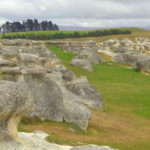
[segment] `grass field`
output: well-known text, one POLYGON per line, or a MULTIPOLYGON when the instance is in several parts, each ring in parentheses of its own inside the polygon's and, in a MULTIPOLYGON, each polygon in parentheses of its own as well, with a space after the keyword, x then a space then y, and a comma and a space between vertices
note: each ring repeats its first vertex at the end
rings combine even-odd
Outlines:
MULTIPOLYGON (((118 38, 118 40, 122 40, 124 38, 130 38, 128 39, 132 40, 137 37, 141 37, 142 34, 142 37, 149 38, 150 38, 150 31, 138 28, 119 28, 117 29, 125 30, 129 30, 133 33, 129 34, 125 35, 126 34, 116 35, 111 35, 99 37, 87 37, 83 38, 85 37, 77 38, 70 38, 71 41, 83 41, 92 40, 96 42, 101 42, 114 38, 118 38)), ((66 33, 72 33, 75 31, 32 31, 30 32, 17 32, 13 33, 14 34, 22 34, 20 35, 25 34, 31 33, 38 34, 53 34, 57 32, 57 33, 62 32, 65 34, 66 33)), ((64 41, 68 40, 68 38, 66 39, 53 39, 50 41, 64 41)), ((89 32, 87 31, 77 31, 82 34, 84 32, 89 32)), ((12 34, 12 33, 6 33, 8 34, 12 34)), ((0 33, 0 39, 1 37, 2 33, 1 35, 0 33)), ((104 29, 100 29, 100 30, 104 30, 104 29)), ((108 29, 106 29, 106 30, 110 30, 108 29)))
POLYGON ((61 144, 76 145, 83 145, 77 142, 90 143, 100 145, 107 145, 114 148, 122 150, 150 150, 150 86, 150 77, 136 72, 136 69, 127 69, 128 65, 115 63, 111 62, 109 57, 97 52, 100 55, 107 61, 100 65, 92 65, 94 69, 94 72, 88 72, 79 67, 69 65, 69 62, 75 54, 71 53, 66 53, 59 49, 55 46, 50 46, 49 49, 56 54, 59 59, 61 59, 66 68, 73 71, 77 77, 82 76, 86 76, 88 80, 103 97, 104 105, 104 112, 92 109, 92 118, 89 120, 88 133, 85 133, 77 127, 73 125, 64 122, 60 123, 50 121, 46 121, 42 123, 38 123, 35 125, 28 125, 20 124, 18 130, 21 131, 31 132, 35 130, 43 131, 53 136, 47 138, 48 141, 61 144), (76 133, 72 133, 68 128, 72 128, 76 130, 76 133))

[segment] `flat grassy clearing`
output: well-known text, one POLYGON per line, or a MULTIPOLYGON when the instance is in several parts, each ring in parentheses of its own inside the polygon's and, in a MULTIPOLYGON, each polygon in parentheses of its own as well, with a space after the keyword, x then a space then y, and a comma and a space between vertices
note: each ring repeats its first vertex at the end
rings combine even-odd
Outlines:
POLYGON ((73 71, 77 77, 82 76, 86 76, 88 80, 103 97, 104 105, 104 112, 92 109, 92 117, 89 121, 88 131, 89 132, 85 133, 77 127, 73 125, 64 122, 60 123, 50 121, 46 121, 42 123, 38 123, 35 125, 26 125, 20 124, 18 130, 23 131, 31 132, 35 130, 43 131, 53 136, 47 138, 48 141, 60 144, 77 145, 83 145, 76 142, 97 144, 98 145, 107 145, 114 148, 122 150, 150 150, 150 91, 150 77, 136 72, 136 69, 126 69, 129 65, 114 63, 110 61, 110 57, 108 57, 103 54, 96 52, 100 55, 107 61, 100 65, 92 65, 94 69, 94 72, 90 72, 83 70, 81 67, 71 66, 69 64, 70 59, 76 55, 72 53, 66 53, 59 49, 55 46, 50 46, 49 49, 56 54, 59 59, 61 59, 66 68, 73 71), (72 133, 68 128, 72 128, 76 130, 76 133, 72 133))
MULTIPOLYGON (((133 33, 129 34, 125 34, 115 35, 111 35, 96 37, 88 37, 74 38, 70 38, 71 41, 83 41, 92 40, 99 43, 100 42, 102 42, 113 38, 117 38, 118 40, 122 40, 124 38, 129 38, 130 40, 134 40, 134 38, 139 37, 141 37, 141 35, 146 38, 150 38, 150 31, 138 28, 131 27, 133 28, 116 28, 118 29, 125 30, 129 30, 133 33)), ((10 33, 6 33, 7 35, 16 34, 20 34, 20 35, 33 33, 36 34, 42 34, 44 33, 45 35, 49 34, 53 34, 63 32, 64 34, 67 33, 72 33, 75 31, 32 31, 28 32, 20 32, 10 33)), ((68 40, 68 38, 66 39, 58 39, 44 40, 47 41, 64 41, 68 40)), ((77 31, 82 34, 84 32, 89 32, 87 31, 77 31)), ((0 33, 0 39, 1 37, 2 33, 1 35, 0 33)), ((105 29, 106 30, 111 30, 109 29, 105 29)), ((100 30, 104 30, 104 29, 100 29, 100 30)), ((94 29, 93 31, 95 31, 94 29)))

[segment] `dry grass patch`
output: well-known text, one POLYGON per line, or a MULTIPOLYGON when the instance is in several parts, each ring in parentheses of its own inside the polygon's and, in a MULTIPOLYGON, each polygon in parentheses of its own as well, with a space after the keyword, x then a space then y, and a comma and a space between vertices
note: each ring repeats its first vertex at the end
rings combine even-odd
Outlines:
POLYGON ((106 61, 110 61, 112 57, 104 54, 104 53, 99 52, 95 50, 94 51, 95 53, 99 55, 106 61))
MULTIPOLYGON (((141 118, 138 117, 132 114, 126 113, 127 116, 121 117, 120 118, 118 114, 119 112, 121 116, 125 114, 125 112, 120 112, 124 110, 124 108, 115 106, 113 105, 108 106, 114 109, 119 109, 117 114, 116 112, 109 113, 103 112, 101 112, 97 110, 92 110, 92 117, 89 121, 88 133, 84 133, 82 130, 78 129, 76 133, 74 133, 69 130, 69 126, 71 126, 71 124, 63 123, 59 123, 45 122, 40 124, 34 125, 19 126, 24 130, 28 130, 26 131, 32 132, 35 130, 39 130, 47 133, 53 136, 53 142, 55 142, 59 144, 64 144, 64 142, 66 143, 66 140, 63 141, 64 138, 71 142, 67 142, 68 145, 81 145, 76 142, 89 143, 94 143, 100 145, 102 145, 106 143, 110 146, 119 145, 125 145, 129 147, 135 146, 133 145, 135 144, 139 144, 143 142, 149 142, 150 138, 150 121, 141 117, 141 118)), ((128 111, 132 111, 132 108, 125 108, 127 112, 128 111)))

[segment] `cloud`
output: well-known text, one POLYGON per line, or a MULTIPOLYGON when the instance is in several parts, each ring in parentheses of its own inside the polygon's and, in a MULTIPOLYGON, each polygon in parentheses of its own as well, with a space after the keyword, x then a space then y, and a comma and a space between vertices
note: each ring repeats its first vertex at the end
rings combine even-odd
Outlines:
POLYGON ((68 25, 79 25, 88 26, 88 25, 92 26, 96 25, 97 26, 106 25, 104 26, 110 25, 117 26, 129 24, 133 26, 140 23, 140 25, 142 20, 145 25, 150 25, 150 11, 149 7, 150 5, 150 1, 148 0, 92 0, 83 0, 79 1, 75 0, 50 0, 52 1, 46 0, 25 0, 27 1, 21 0, 0 0, 0 13, 1 15, 0 24, 7 21, 22 21, 27 19, 50 20, 57 24, 68 25))

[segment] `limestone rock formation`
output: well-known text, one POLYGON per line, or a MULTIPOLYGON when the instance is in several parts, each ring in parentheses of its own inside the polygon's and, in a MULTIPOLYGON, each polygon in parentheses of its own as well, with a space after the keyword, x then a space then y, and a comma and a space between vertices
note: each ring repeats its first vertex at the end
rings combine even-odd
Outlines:
POLYGON ((110 50, 114 49, 120 45, 119 40, 115 39, 112 39, 108 40, 104 42, 103 42, 102 46, 103 45, 101 49, 102 50, 103 50, 106 51, 104 50, 108 51, 112 51, 110 50))
MULTIPOLYGON (((97 43, 92 41, 80 42, 73 42, 67 41, 69 42, 64 42, 63 44, 61 43, 57 44, 59 48, 63 49, 64 52, 72 52, 76 54, 88 55, 87 56, 87 61, 91 64, 99 64, 99 61, 103 61, 104 62, 103 58, 92 51, 94 50, 98 50, 98 48, 96 44, 97 43)), ((81 66, 81 63, 85 63, 82 59, 83 62, 80 63, 81 66)), ((88 70, 86 66, 84 69, 87 69, 88 70)))
POLYGON ((112 59, 111 59, 113 62, 129 64, 133 67, 131 68, 137 68, 137 71, 143 73, 149 74, 150 70, 149 68, 150 52, 150 40, 146 38, 138 37, 139 38, 135 38, 135 43, 132 41, 126 38, 125 38, 121 41, 117 41, 117 43, 119 42, 119 44, 116 45, 113 39, 106 41, 103 43, 103 47, 99 50, 98 51, 106 54, 112 56, 112 59))
POLYGON ((125 38, 121 41, 120 42, 120 47, 122 47, 128 49, 130 52, 130 50, 133 51, 134 49, 134 42, 128 39, 129 38, 125 38))
POLYGON ((73 57, 69 64, 75 66, 80 66, 84 68, 82 69, 89 71, 93 71, 94 70, 92 66, 86 59, 83 55, 80 54, 80 55, 73 57))
MULTIPOLYGON (((31 116, 38 115, 43 120, 63 121, 63 119, 70 123, 77 125, 82 129, 86 131, 88 125, 88 121, 91 117, 91 113, 89 107, 95 108, 103 111, 103 103, 101 95, 97 92, 87 80, 85 76, 78 79, 76 78, 75 74, 64 67, 61 61, 57 58, 55 54, 50 51, 50 50, 43 46, 34 46, 33 41, 29 41, 26 43, 30 43, 30 47, 23 47, 22 45, 27 45, 23 39, 23 42, 18 41, 23 44, 20 46, 7 46, 2 44, 2 56, 1 60, 2 80, 12 81, 17 82, 22 82, 26 83, 33 96, 34 101, 35 105, 35 110, 27 114, 31 116), (13 59, 10 57, 13 53, 13 59), (7 53, 7 58, 5 57, 7 53), (8 67, 3 67, 6 65, 8 67)), ((12 43, 12 41, 7 41, 7 43, 12 43)))
POLYGON ((116 150, 118 149, 113 149, 107 146, 99 146, 93 145, 90 145, 86 146, 81 146, 72 148, 69 150, 116 150))
POLYGON ((141 59, 142 59, 143 55, 139 54, 141 53, 133 52, 125 52, 127 53, 118 54, 114 56, 111 60, 114 62, 120 63, 129 64, 133 67, 131 68, 135 68, 136 66, 136 62, 141 59))
POLYGON ((145 59, 147 58, 139 60, 136 62, 136 67, 138 72, 145 74, 149 74, 150 72, 150 56, 149 58, 145 59))
POLYGON ((34 103, 32 95, 25 83, 19 83, 7 81, 0 81, 0 149, 2 150, 6 150, 7 143, 13 143, 20 144, 16 141, 20 141, 17 138, 17 127, 20 117, 26 113, 34 109, 34 103))
POLYGON ((135 43, 135 51, 139 52, 143 54, 150 54, 150 40, 146 38, 140 37, 134 39, 135 43))

